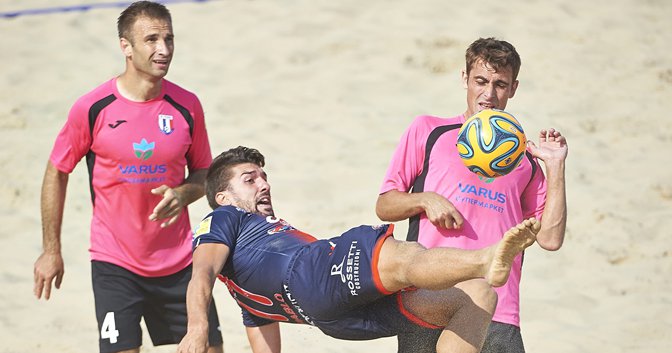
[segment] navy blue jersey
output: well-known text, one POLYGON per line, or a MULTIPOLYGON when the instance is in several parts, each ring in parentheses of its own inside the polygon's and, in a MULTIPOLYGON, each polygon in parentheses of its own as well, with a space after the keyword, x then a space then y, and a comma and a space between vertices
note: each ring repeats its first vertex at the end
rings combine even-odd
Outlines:
POLYGON ((220 279, 225 282, 231 294, 243 309, 244 322, 246 326, 259 326, 272 321, 306 323, 285 301, 283 294, 283 283, 286 278, 290 263, 297 251, 307 244, 317 240, 313 237, 297 230, 283 220, 273 217, 265 217, 247 212, 232 206, 223 206, 212 212, 201 222, 194 235, 194 248, 203 243, 220 243, 229 246, 230 254, 220 274, 220 279))
POLYGON ((265 325, 272 322, 304 323, 314 325, 332 337, 348 339, 370 339, 394 335, 400 332, 415 332, 419 329, 435 328, 412 316, 402 305, 400 294, 387 291, 382 285, 377 267, 381 247, 387 238, 392 236, 393 227, 389 225, 355 227, 337 237, 319 240, 294 228, 282 219, 252 214, 232 206, 223 206, 215 210, 204 219, 194 233, 194 248, 205 243, 220 243, 229 247, 230 254, 219 276, 226 284, 231 294, 242 309, 243 323, 252 327, 265 325))

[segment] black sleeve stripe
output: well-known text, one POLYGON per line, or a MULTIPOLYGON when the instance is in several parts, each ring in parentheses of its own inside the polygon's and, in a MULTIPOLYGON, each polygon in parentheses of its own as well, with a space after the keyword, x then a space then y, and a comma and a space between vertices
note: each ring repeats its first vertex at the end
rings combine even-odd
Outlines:
MULTIPOLYGON (((531 165, 532 170, 529 183, 531 183, 538 169, 538 165, 535 161, 535 159, 530 153, 526 151, 525 154, 527 158, 531 165)), ((522 268, 524 261, 525 251, 523 251, 521 255, 521 268, 522 268)))
MULTIPOLYGON (((413 193, 418 193, 424 191, 425 180, 428 173, 430 157, 433 147, 441 135, 449 131, 460 128, 463 124, 454 124, 437 127, 433 130, 428 137, 426 145, 422 171, 413 184, 411 191, 413 193)), ((409 218, 409 226, 406 241, 417 241, 419 234, 419 226, 420 214, 418 214, 409 218)))
MULTIPOLYGON (((97 119, 101 111, 111 103, 117 99, 112 93, 98 101, 91 105, 88 113, 89 129, 90 134, 91 138, 91 142, 93 142, 94 135, 93 134, 93 130, 97 119)), ((93 170, 96 156, 92 151, 89 145, 89 149, 86 155, 86 160, 89 177, 89 184, 92 206, 95 200, 95 196, 93 188, 93 170)))
POLYGON ((178 103, 168 95, 165 95, 164 98, 167 101, 176 109, 181 113, 183 117, 186 121, 189 126, 190 132, 190 136, 193 136, 194 120, 190 113, 188 109, 178 103))
POLYGON ((525 154, 531 165, 532 170, 530 178, 530 180, 528 183, 532 182, 536 172, 537 172, 538 166, 534 158, 530 153, 526 151, 525 154))

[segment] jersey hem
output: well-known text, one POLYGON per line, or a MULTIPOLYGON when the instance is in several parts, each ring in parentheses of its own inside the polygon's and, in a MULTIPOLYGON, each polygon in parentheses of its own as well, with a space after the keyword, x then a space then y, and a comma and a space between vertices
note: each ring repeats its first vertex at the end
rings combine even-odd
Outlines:
POLYGON ((94 256, 92 253, 90 260, 109 263, 118 266, 135 274, 139 276, 146 277, 162 277, 172 275, 183 270, 191 264, 191 261, 187 261, 184 264, 181 262, 176 265, 166 269, 162 267, 163 271, 145 271, 136 267, 129 266, 129 264, 110 257, 100 256, 94 256))

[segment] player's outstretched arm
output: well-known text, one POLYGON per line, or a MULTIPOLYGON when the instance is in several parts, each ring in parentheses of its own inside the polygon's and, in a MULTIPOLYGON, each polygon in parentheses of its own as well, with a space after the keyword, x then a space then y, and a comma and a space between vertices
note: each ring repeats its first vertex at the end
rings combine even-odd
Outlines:
POLYGON ((558 131, 552 128, 547 130, 541 130, 539 136, 539 145, 537 146, 532 141, 528 142, 528 151, 535 157, 539 158, 544 162, 547 181, 547 192, 546 203, 541 220, 541 229, 537 236, 537 242, 542 248, 552 251, 558 250, 563 245, 566 226, 567 216, 565 173, 565 163, 568 153, 568 148, 566 138, 558 131))
POLYGON ((452 203, 442 196, 433 192, 408 193, 395 190, 391 190, 383 194, 379 195, 376 206, 376 213, 381 220, 388 222, 395 222, 407 219, 421 213, 425 212, 428 218, 436 227, 450 229, 457 229, 461 227, 464 221, 462 216, 452 203))
POLYGON ((192 277, 188 285, 186 302, 187 306, 188 321, 187 326, 187 333, 180 343, 177 350, 178 353, 206 353, 208 346, 208 332, 209 328, 208 319, 208 311, 212 298, 212 290, 217 275, 221 270, 224 265, 229 254, 229 247, 223 244, 214 244, 208 243, 199 245, 195 250, 193 254, 193 262, 192 277))
POLYGON ((253 353, 280 353, 281 349, 281 338, 279 326, 278 322, 258 327, 246 327, 246 331, 249 343, 252 349, 253 353))
POLYGON ((57 289, 60 287, 64 274, 64 264, 61 252, 61 227, 67 186, 69 175, 60 171, 50 162, 48 162, 43 181, 41 196, 41 207, 43 242, 43 253, 39 256, 34 265, 34 294, 39 300, 44 293, 44 299, 48 300, 51 294, 52 282, 57 289))
POLYGON ((156 188, 151 190, 152 194, 164 196, 163 198, 155 207, 152 214, 149 216, 149 220, 154 221, 169 219, 160 224, 162 227, 166 227, 174 223, 182 212, 182 209, 198 199, 204 195, 204 187, 205 177, 207 173, 207 169, 198 169, 190 173, 183 183, 176 187, 172 188, 166 185, 162 185, 156 188))

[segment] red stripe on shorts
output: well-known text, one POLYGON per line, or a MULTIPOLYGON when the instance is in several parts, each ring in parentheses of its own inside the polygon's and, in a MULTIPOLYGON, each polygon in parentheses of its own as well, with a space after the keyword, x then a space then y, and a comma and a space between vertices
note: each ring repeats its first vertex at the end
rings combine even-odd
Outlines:
POLYGON ((426 322, 410 312, 404 307, 401 294, 403 292, 399 291, 401 292, 397 292, 397 300, 398 308, 403 315, 412 322, 419 326, 431 329, 441 329, 444 327, 439 326, 426 322))
POLYGON ((390 224, 387 229, 385 235, 379 238, 376 243, 373 251, 373 255, 371 264, 372 268, 372 274, 374 283, 378 291, 386 295, 394 294, 394 292, 389 291, 383 286, 378 269, 378 265, 380 253, 382 246, 387 238, 393 235, 394 225, 390 224))

